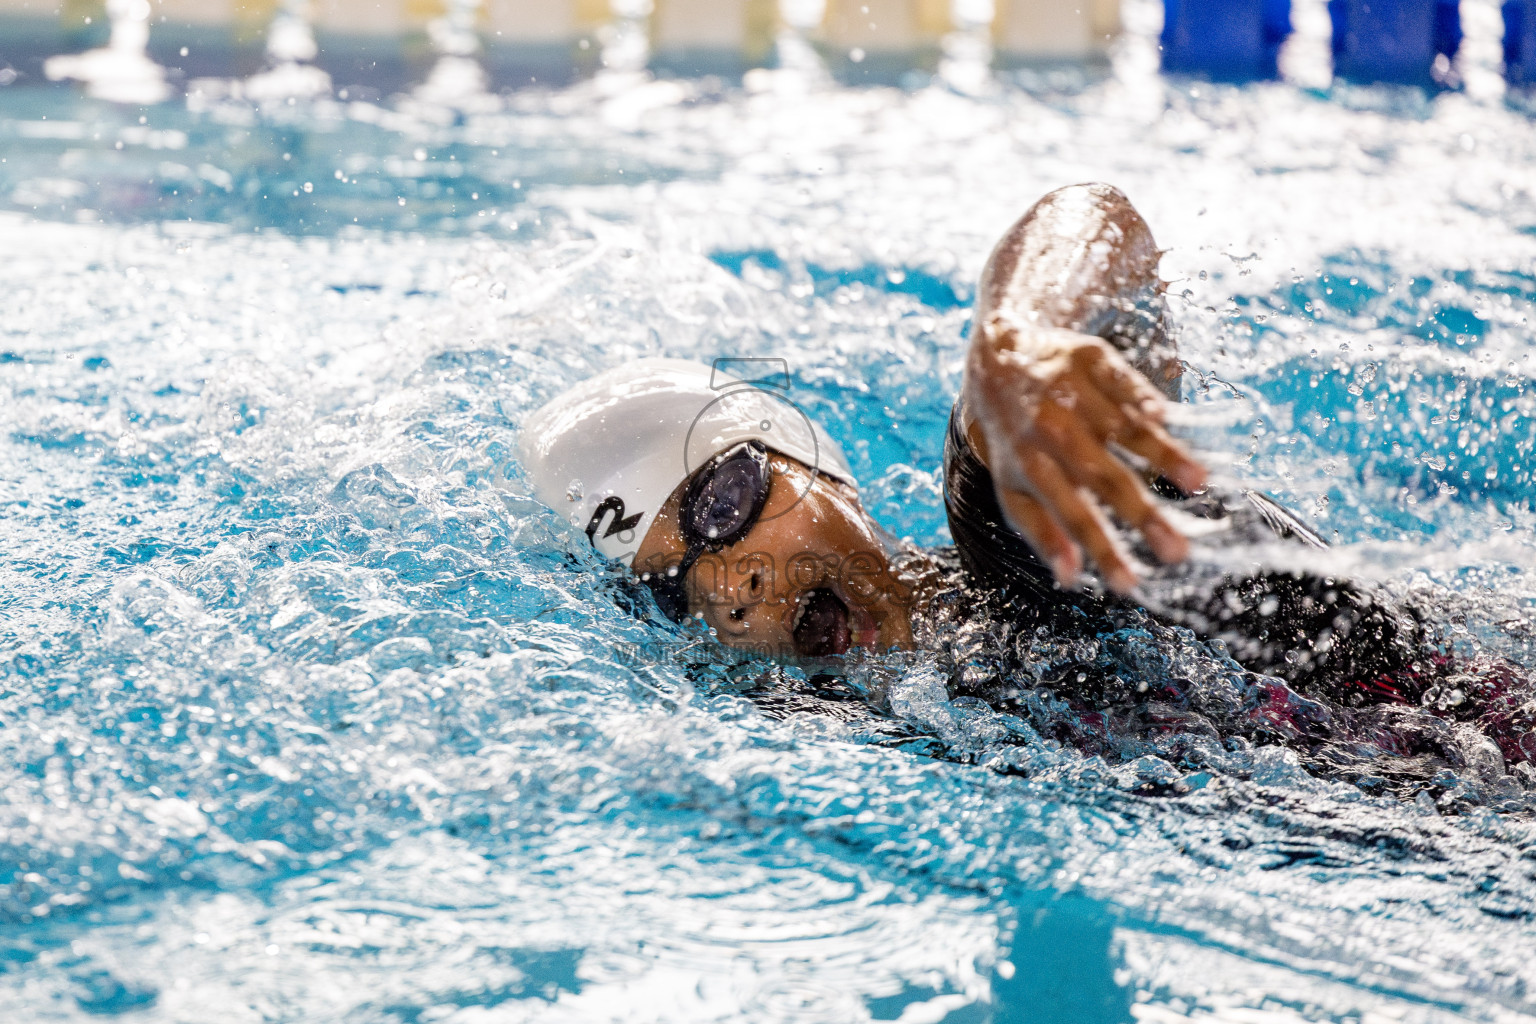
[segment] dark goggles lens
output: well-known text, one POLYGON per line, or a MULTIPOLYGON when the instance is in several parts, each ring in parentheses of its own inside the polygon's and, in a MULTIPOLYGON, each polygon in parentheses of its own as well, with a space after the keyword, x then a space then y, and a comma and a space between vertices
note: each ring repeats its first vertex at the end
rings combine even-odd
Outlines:
POLYGON ((686 492, 680 507, 682 535, 691 550, 696 545, 718 550, 745 535, 760 515, 767 498, 771 482, 767 452, 761 443, 752 441, 730 449, 718 456, 697 475, 686 492))
POLYGON ((704 550, 718 551, 746 535, 761 515, 771 488, 771 472, 766 448, 758 441, 749 441, 722 452, 696 474, 685 493, 680 506, 680 528, 687 550, 680 564, 666 575, 642 577, 654 592, 660 610, 672 621, 681 622, 687 614, 686 576, 704 550))

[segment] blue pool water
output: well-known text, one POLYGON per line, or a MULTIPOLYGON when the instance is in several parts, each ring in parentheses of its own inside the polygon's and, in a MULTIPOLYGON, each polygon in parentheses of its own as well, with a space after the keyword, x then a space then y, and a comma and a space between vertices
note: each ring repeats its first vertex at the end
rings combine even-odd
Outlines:
MULTIPOLYGON (((1515 108, 1451 93, 1200 86, 1122 74, 1061 91, 853 88, 773 75, 524 93, 470 115, 403 100, 258 108, 210 101, 119 109, 53 90, 0 89, 0 503, 0 1019, 8 1021, 794 1021, 1353 1022, 1529 1020, 1536 997, 1536 785, 1473 760, 1405 794, 1307 772, 1291 750, 1222 742, 1197 707, 1182 731, 1091 758, 972 702, 947 700, 938 655, 923 653, 857 666, 852 681, 889 695, 876 714, 768 716, 743 695, 763 669, 620 610, 614 576, 569 563, 574 532, 532 498, 513 455, 523 416, 568 383, 637 355, 779 355, 791 364, 796 400, 843 441, 878 518, 921 544, 947 540, 937 471, 976 275, 995 237, 1046 189, 1092 178, 1120 185, 1154 225, 1190 375, 1181 426, 1219 471, 1272 489, 1337 541, 1337 562, 1405 591, 1437 590, 1456 642, 1535 669, 1536 442, 1536 127, 1515 108)), ((1219 654, 1192 642, 1141 658, 1144 672, 1221 672, 1219 654)))

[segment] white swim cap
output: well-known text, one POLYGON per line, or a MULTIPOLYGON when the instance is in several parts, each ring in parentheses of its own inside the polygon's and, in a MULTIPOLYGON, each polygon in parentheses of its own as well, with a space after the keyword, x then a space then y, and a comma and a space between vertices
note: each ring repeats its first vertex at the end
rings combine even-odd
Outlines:
POLYGON ((648 358, 628 363, 573 386, 530 415, 523 425, 520 443, 522 463, 538 497, 584 531, 598 552, 630 565, 656 514, 679 485, 716 454, 742 441, 755 440, 824 474, 857 483, 838 444, 788 398, 788 372, 782 360, 717 360, 715 367, 680 359, 648 358), (744 380, 731 369, 757 373, 757 380, 744 380))

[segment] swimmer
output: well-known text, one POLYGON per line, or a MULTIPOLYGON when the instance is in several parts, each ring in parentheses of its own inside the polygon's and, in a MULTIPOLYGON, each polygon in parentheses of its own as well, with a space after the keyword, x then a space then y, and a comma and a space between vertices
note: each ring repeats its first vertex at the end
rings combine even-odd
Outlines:
MULTIPOLYGON (((1064 188, 1042 198, 1001 239, 982 272, 962 390, 951 414, 944 455, 945 501, 955 549, 925 552, 898 543, 863 510, 854 473, 831 437, 772 390, 681 359, 645 359, 608 371, 559 395, 527 420, 521 436, 523 464, 540 499, 567 516, 598 552, 627 564, 652 593, 660 612, 675 622, 700 618, 725 645, 791 659, 824 659, 864 650, 910 649, 956 610, 1023 628, 1081 632, 1131 610, 1223 643, 1242 667, 1346 707, 1380 703, 1419 704, 1456 671, 1417 612, 1369 584, 1336 577, 1307 566, 1190 567, 1191 532, 1208 551, 1267 545, 1301 554, 1325 550, 1326 543, 1289 511, 1258 491, 1209 484, 1206 469, 1165 429, 1166 403, 1179 397, 1181 366, 1168 326, 1152 231, 1123 194, 1106 184, 1064 188)), ((1480 700, 1457 707, 1455 718, 1497 718, 1496 740, 1506 760, 1536 761, 1536 711, 1491 683, 1480 700)))

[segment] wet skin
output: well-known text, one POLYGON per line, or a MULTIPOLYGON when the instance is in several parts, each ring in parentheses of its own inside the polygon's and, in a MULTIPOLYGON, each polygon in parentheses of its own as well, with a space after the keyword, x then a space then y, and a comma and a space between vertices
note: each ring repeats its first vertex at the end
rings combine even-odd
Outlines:
POLYGON ((1165 398, 1177 398, 1181 366, 1162 322, 1158 250, 1148 226, 1121 191, 1102 183, 1062 188, 1045 196, 1009 229, 990 256, 978 288, 974 335, 967 362, 960 409, 969 442, 993 475, 999 504, 1009 521, 1066 588, 1075 585, 1086 563, 1092 563, 1112 590, 1127 594, 1137 583, 1136 571, 1105 510, 1144 539, 1163 562, 1178 562, 1188 556, 1188 544, 1150 492, 1145 473, 1122 455, 1127 452, 1186 491, 1202 487, 1206 470, 1163 429, 1165 398))
MULTIPOLYGON (((814 472, 797 460, 775 453, 770 456, 772 484, 763 512, 746 536, 717 553, 706 552, 688 574, 689 613, 699 615, 724 644, 776 657, 811 658, 840 655, 855 647, 881 650, 912 647, 911 616, 915 580, 892 568, 887 537, 862 508, 855 487, 814 472)), ((681 485, 661 510, 635 555, 635 572, 663 574, 680 561, 687 547, 678 526, 679 505, 686 485, 681 485)))
MULTIPOLYGON (((973 448, 994 477, 1000 508, 1065 588, 1091 563, 1111 589, 1126 594, 1137 584, 1136 570, 1110 517, 1143 537, 1162 562, 1187 558, 1188 545, 1149 489, 1149 476, 1160 474, 1187 491, 1203 486, 1206 470, 1163 429, 1165 400, 1178 397, 1181 364, 1162 322, 1157 248, 1149 228, 1125 196, 1109 185, 1093 184, 1062 188, 1044 197, 1003 235, 982 273, 960 405, 961 423, 973 448)), ((689 573, 690 614, 700 614, 726 645, 791 656, 839 654, 856 645, 881 649, 912 646, 911 612, 924 570, 912 564, 893 570, 885 535, 861 508, 856 490, 782 456, 774 456, 775 484, 763 517, 744 538, 689 573)), ((663 572, 686 551, 676 520, 685 481, 662 510, 636 555, 636 572, 663 572)))

